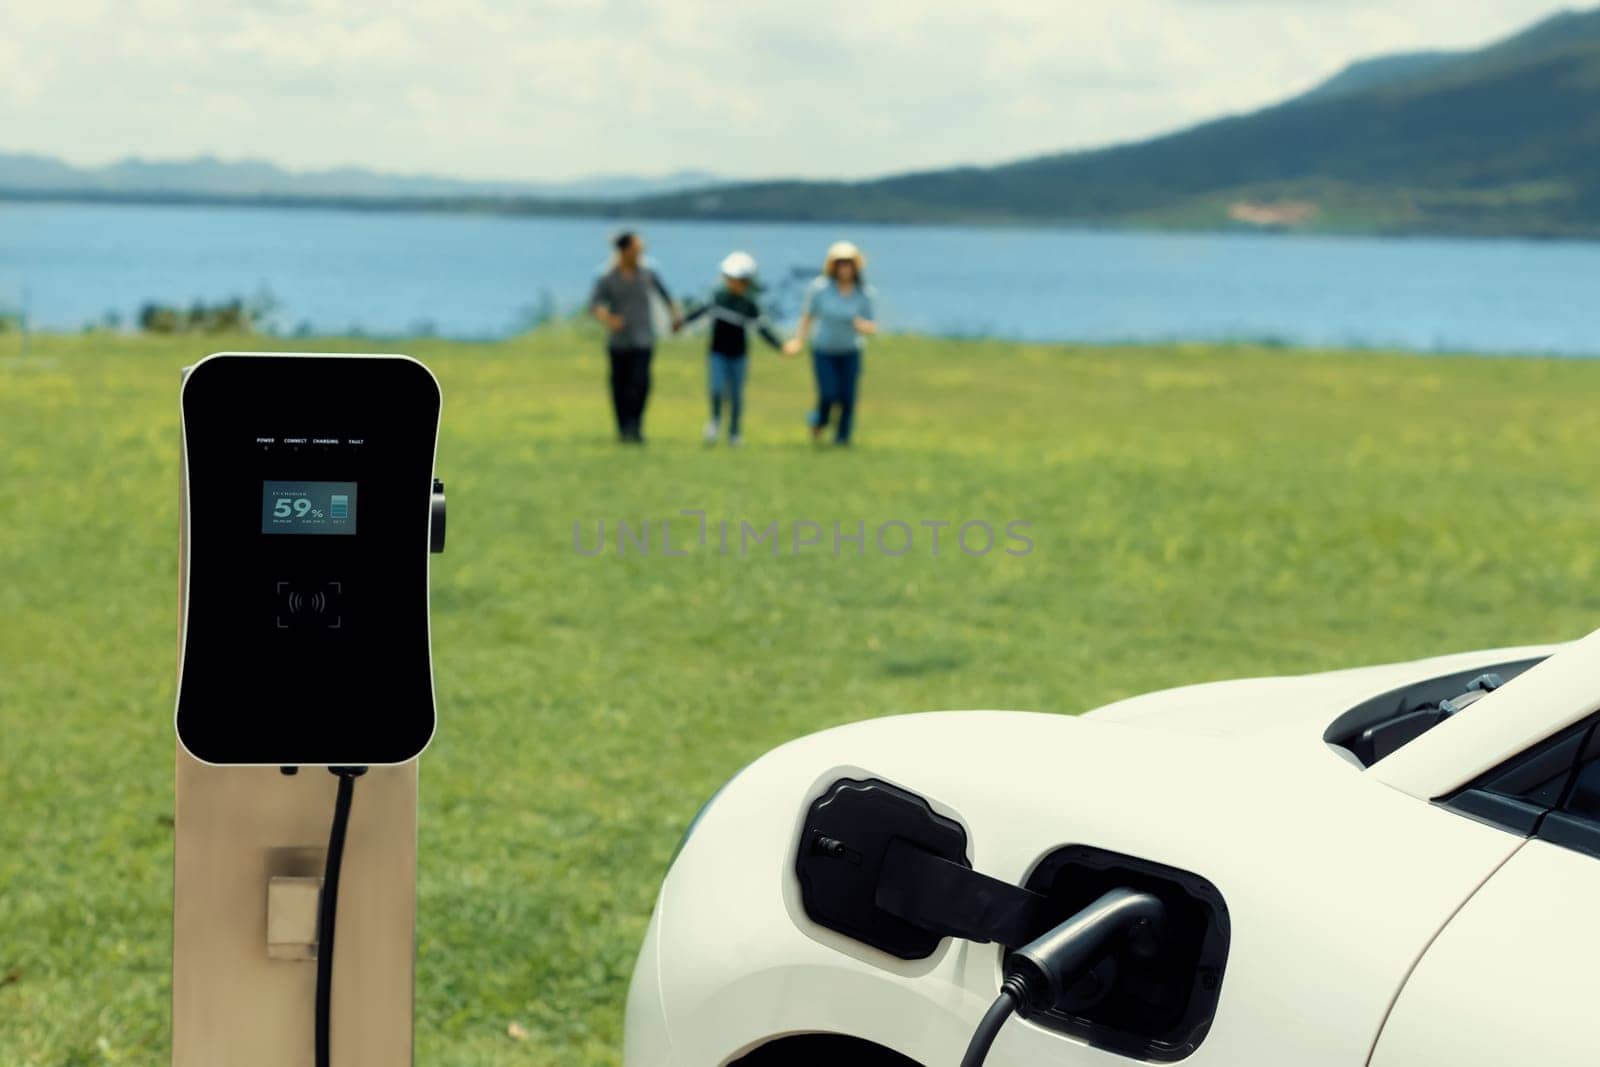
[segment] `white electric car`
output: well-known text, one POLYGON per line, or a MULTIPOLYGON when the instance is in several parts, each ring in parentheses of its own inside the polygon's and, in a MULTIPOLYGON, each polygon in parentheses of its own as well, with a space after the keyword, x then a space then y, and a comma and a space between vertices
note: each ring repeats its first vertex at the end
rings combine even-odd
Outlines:
POLYGON ((1233 1067, 1595 1065, 1600 1044, 1592 1029, 1600 985, 1600 632, 1567 646, 1500 650, 1301 677, 1218 682, 1131 698, 1080 717, 984 711, 911 715, 860 722, 784 744, 735 775, 701 811, 664 881, 632 981, 626 1018, 626 1067, 811 1064, 955 1066, 1001 987, 1008 953, 1120 888, 1156 897, 1165 916, 1152 933, 1109 939, 1048 1003, 1000 1026, 987 1062, 997 1065, 1115 1065, 1139 1060, 1233 1067))

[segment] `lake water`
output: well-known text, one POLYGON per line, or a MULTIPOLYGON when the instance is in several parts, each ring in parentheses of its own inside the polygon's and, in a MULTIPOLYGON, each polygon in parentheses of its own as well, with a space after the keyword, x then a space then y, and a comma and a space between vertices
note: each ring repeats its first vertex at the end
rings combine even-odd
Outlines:
MULTIPOLYGON (((1600 244, 1505 240, 1344 238, 1238 234, 1168 234, 1028 228, 656 222, 643 227, 652 257, 669 285, 682 294, 708 290, 723 254, 740 247, 758 256, 781 318, 793 314, 800 287, 830 241, 847 236, 865 248, 886 329, 944 334, 1109 342, 1244 339, 1308 345, 1396 347, 1420 350, 1600 355, 1600 244)), ((26 307, 35 329, 75 330, 113 310, 128 325, 146 301, 182 305, 271 292, 276 329, 397 336, 429 331, 456 337, 498 337, 521 329, 541 308, 580 308, 616 224, 612 221, 278 209, 0 203, 0 309, 26 307)))

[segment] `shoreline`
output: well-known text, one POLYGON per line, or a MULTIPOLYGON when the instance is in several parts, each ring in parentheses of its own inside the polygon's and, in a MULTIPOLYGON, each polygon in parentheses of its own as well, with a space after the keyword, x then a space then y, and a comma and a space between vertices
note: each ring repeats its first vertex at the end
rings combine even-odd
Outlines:
MULTIPOLYGON (((922 346, 944 350, 961 347, 1010 349, 1018 353, 1097 354, 1130 356, 1227 357, 1279 357, 1287 359, 1415 360, 1423 361, 1585 364, 1600 360, 1600 346, 1588 353, 1507 350, 1417 349, 1381 344, 1300 344, 1253 338, 1193 339, 1070 339, 1046 340, 990 335, 951 335, 885 332, 876 338, 866 351, 899 357, 904 349, 922 346)), ((79 330, 51 329, 27 331, 27 345, 102 341, 116 345, 187 345, 214 350, 279 351, 371 350, 374 345, 404 347, 455 347, 490 350, 562 340, 577 348, 599 350, 603 338, 585 322, 573 319, 501 336, 452 336, 443 334, 319 332, 296 334, 261 332, 181 332, 167 333, 96 328, 79 330)), ((14 329, 0 329, 0 368, 20 366, 24 360, 56 359, 30 351, 25 358, 19 351, 24 334, 14 329)), ((659 339, 657 352, 670 358, 703 354, 704 338, 699 332, 659 339)))
POLYGON ((636 201, 549 200, 527 197, 382 197, 204 193, 175 190, 115 191, 0 188, 0 206, 40 204, 323 211, 361 215, 386 214, 643 223, 797 225, 1006 231, 1027 229, 1075 233, 1121 233, 1205 236, 1299 238, 1530 242, 1586 245, 1600 243, 1600 225, 1556 230, 1522 230, 1512 227, 1438 229, 1399 224, 1352 227, 1239 223, 1225 226, 1163 224, 1131 218, 1105 220, 1004 214, 959 214, 893 218, 834 215, 690 212, 658 207, 642 210, 636 201))

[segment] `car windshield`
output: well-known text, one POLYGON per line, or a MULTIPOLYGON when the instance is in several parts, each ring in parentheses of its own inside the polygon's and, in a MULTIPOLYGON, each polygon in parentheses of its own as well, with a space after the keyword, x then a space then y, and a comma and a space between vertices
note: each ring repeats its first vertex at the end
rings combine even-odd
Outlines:
POLYGON ((1368 768, 1543 660, 1541 656, 1440 676, 1378 695, 1345 712, 1328 728, 1323 740, 1352 754, 1360 765, 1368 768))

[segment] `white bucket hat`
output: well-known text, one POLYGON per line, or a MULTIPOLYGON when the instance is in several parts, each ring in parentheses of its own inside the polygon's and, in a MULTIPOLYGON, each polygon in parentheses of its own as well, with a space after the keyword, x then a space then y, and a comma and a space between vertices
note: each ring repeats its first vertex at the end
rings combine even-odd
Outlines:
POLYGON ((753 278, 757 272, 757 263, 753 256, 742 251, 735 251, 724 258, 720 266, 721 273, 728 278, 746 280, 753 278))

